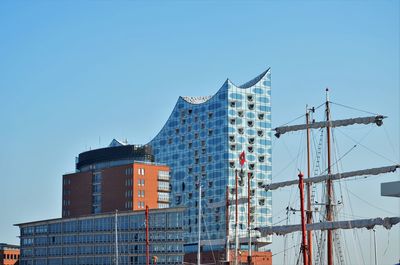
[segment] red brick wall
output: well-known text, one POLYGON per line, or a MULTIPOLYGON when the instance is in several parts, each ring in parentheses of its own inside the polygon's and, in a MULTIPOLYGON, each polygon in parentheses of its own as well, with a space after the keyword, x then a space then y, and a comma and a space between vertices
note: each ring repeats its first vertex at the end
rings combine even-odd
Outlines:
POLYGON ((91 214, 91 205, 92 197, 91 199, 92 189, 92 172, 78 172, 80 173, 67 174, 63 176, 63 213, 62 217, 71 217, 91 214), (69 205, 64 205, 64 201, 69 201, 69 205), (69 216, 65 213, 69 211, 69 216))
POLYGON ((120 211, 126 211, 125 203, 128 199, 125 195, 127 190, 130 188, 125 185, 127 179, 133 177, 126 175, 126 169, 132 168, 132 165, 126 165, 104 169, 102 172, 102 212, 113 212, 117 209, 120 211))
POLYGON ((14 265, 19 264, 19 262, 20 250, 16 249, 8 249, 4 250, 0 250, 0 265, 14 265))
POLYGON ((157 200, 158 196, 157 190, 158 184, 157 177, 158 179, 158 172, 160 169, 160 167, 154 165, 150 165, 135 163, 134 166, 134 177, 133 181, 134 185, 134 205, 133 210, 143 210, 144 208, 138 208, 138 202, 143 202, 145 206, 148 205, 150 209, 153 208, 158 208, 157 200), (145 183, 144 186, 139 186, 138 183, 139 179, 144 179, 145 183), (138 197, 139 191, 145 191, 145 197, 138 197), (144 175, 140 175, 139 172, 140 169, 144 169, 144 175))

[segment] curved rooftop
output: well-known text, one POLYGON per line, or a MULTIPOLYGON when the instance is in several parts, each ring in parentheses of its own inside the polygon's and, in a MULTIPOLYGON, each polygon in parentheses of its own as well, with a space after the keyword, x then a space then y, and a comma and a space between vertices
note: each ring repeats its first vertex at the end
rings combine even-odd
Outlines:
POLYGON ((189 103, 194 104, 201 104, 206 102, 213 97, 211 96, 201 96, 195 97, 183 96, 182 99, 189 103))

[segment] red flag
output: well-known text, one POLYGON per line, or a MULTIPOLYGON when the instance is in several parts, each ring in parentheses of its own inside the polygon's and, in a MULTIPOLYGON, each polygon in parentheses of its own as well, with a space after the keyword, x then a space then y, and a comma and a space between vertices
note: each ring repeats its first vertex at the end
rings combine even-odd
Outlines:
POLYGON ((241 166, 242 168, 243 166, 246 161, 245 157, 245 153, 243 150, 242 152, 239 156, 239 162, 241 166))

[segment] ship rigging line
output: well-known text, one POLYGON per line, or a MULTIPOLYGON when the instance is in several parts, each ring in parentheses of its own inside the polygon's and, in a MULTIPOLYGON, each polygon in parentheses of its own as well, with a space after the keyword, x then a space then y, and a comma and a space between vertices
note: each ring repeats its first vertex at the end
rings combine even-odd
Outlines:
POLYGON ((348 192, 352 195, 357 198, 371 207, 375 208, 376 209, 380 210, 389 214, 396 215, 396 213, 391 212, 379 207, 374 205, 363 199, 354 193, 349 190, 350 189, 345 188, 347 191, 348 192))
POLYGON ((349 106, 334 102, 330 101, 330 103, 336 105, 346 108, 362 112, 374 115, 379 115, 379 114, 368 111, 363 110, 353 107, 349 106))
POLYGON ((392 163, 398 163, 380 154, 364 145, 360 142, 356 140, 352 137, 348 135, 342 131, 340 129, 336 128, 340 133, 347 137, 351 140, 355 142, 357 144, 363 147, 369 151, 382 158, 392 163))

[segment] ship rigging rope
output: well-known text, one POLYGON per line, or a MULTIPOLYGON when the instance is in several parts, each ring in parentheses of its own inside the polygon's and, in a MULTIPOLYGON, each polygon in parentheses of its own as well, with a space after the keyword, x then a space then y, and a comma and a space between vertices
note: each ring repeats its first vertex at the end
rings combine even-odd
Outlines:
MULTIPOLYGON (((358 252, 361 257, 363 264, 365 264, 364 254, 363 254, 361 246, 361 242, 359 236, 359 234, 357 230, 352 230, 353 236, 353 242, 357 243, 358 244, 354 244, 358 247, 359 251, 358 252)), ((335 156, 338 156, 339 150, 339 148, 336 139, 336 130, 332 130, 332 136, 334 143, 334 151, 335 156)), ((358 145, 356 144, 337 161, 336 160, 337 168, 337 172, 341 172, 341 170, 343 167, 341 160, 346 155, 358 145)), ((341 196, 342 204, 343 202, 343 197, 342 182, 344 181, 338 180, 339 184, 341 196)), ((371 132, 373 128, 373 127, 357 142, 361 143, 371 132)), ((352 213, 353 214, 354 214, 353 209, 351 205, 351 201, 349 197, 349 193, 347 193, 347 197, 349 198, 350 209, 352 213)), ((344 242, 347 247, 347 245, 346 236, 345 238, 344 236, 344 242)), ((350 191, 346 188, 348 186, 344 183, 346 191, 350 191)), ((359 262, 357 254, 356 256, 357 262, 359 262)), ((344 235, 344 233, 346 232, 342 231, 344 235)), ((348 250, 347 253, 345 254, 348 254, 348 250)), ((350 261, 350 256, 349 259, 350 261)))
POLYGON ((364 145, 359 141, 356 140, 352 137, 348 135, 341 130, 337 128, 336 128, 340 133, 347 137, 351 140, 355 142, 356 144, 361 146, 368 150, 369 151, 382 158, 392 163, 396 164, 399 162, 396 162, 384 156, 364 145))
POLYGON ((388 211, 378 206, 372 204, 366 200, 363 199, 354 193, 350 191, 350 190, 346 188, 347 192, 348 192, 352 195, 368 205, 369 205, 369 206, 382 211, 395 216, 399 213, 393 213, 395 212, 388 211))
MULTIPOLYGON (((303 114, 290 121, 278 127, 282 127, 294 122, 303 117, 305 117, 305 114, 303 114)), ((313 109, 314 111, 318 109, 326 104, 324 101, 323 103, 313 109)))
MULTIPOLYGON (((214 264, 216 264, 216 261, 214 252, 213 247, 210 241, 210 237, 205 218, 202 218, 202 215, 200 215, 200 219, 203 219, 203 223, 205 228, 208 240, 210 248, 211 248, 212 256, 213 256, 214 264)), ((200 196, 200 201, 201 199, 201 194, 200 196)), ((201 222, 201 220, 197 220, 200 222, 201 222)), ((208 206, 207 204, 206 202, 206 206, 208 206)), ((200 242, 199 243, 200 245, 200 242)))
POLYGON ((374 115, 381 115, 379 114, 368 111, 363 110, 353 107, 338 103, 330 101, 328 101, 332 104, 340 106, 346 108, 362 112, 374 115))

